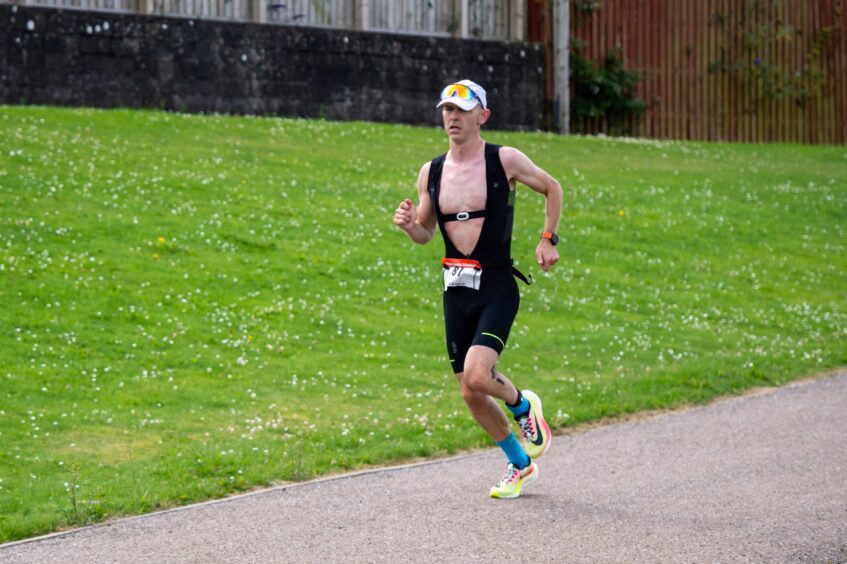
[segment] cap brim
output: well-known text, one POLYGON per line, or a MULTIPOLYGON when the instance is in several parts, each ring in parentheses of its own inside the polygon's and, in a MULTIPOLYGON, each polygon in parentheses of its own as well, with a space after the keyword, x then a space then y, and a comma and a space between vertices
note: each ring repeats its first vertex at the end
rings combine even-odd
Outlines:
POLYGON ((436 107, 439 108, 443 105, 447 104, 451 104, 456 106, 465 111, 468 111, 474 108, 480 102, 476 99, 472 100, 465 100, 461 98, 455 96, 443 99, 438 103, 436 107))

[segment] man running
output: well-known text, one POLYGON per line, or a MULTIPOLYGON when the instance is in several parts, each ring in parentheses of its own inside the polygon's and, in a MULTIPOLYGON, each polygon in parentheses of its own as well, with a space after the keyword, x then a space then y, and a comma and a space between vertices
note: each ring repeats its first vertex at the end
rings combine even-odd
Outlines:
POLYGON ((556 231, 562 206, 562 189, 558 182, 517 149, 490 144, 481 139, 480 128, 490 117, 485 90, 469 79, 443 88, 438 105, 449 142, 449 151, 422 166, 417 181, 418 205, 406 198, 397 209, 393 221, 417 244, 426 244, 431 240, 437 223, 445 243, 445 257, 442 262, 445 289, 443 299, 448 356, 461 386, 462 396, 476 420, 504 452, 508 460, 505 473, 489 495, 498 498, 519 497, 522 488, 537 479, 538 469, 533 459, 540 457, 550 445, 551 432, 543 417, 541 400, 530 390, 519 391, 496 367, 518 310, 520 297, 510 254, 516 183, 520 182, 546 197, 546 210, 544 226, 536 252, 537 263, 545 272, 559 260, 556 231), (523 448, 518 441, 505 414, 495 400, 502 400, 513 415, 525 440, 523 448))

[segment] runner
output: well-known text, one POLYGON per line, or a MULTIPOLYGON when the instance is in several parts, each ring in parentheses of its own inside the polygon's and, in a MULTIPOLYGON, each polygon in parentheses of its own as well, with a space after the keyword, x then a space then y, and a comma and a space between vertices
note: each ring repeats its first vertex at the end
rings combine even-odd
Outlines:
POLYGON ((393 221, 417 244, 426 244, 431 240, 437 223, 445 243, 445 257, 442 262, 445 289, 443 299, 448 357, 460 384, 463 398, 478 423, 504 452, 508 460, 505 472, 499 483, 491 489, 490 496, 498 498, 518 498, 522 488, 538 478, 538 467, 533 460, 543 455, 551 441, 550 429, 543 417, 541 400, 530 390, 519 391, 496 367, 518 310, 520 297, 514 276, 525 277, 513 268, 510 254, 516 183, 520 182, 546 197, 545 225, 535 254, 539 265, 545 272, 559 260, 556 231, 562 204, 562 189, 558 182, 517 149, 490 144, 481 139, 480 128, 490 117, 485 90, 471 80, 463 80, 443 88, 439 102, 450 150, 422 166, 417 181, 418 205, 406 198, 397 209, 393 221), (503 401, 514 417, 525 440, 523 446, 518 441, 504 412, 495 400, 503 401))

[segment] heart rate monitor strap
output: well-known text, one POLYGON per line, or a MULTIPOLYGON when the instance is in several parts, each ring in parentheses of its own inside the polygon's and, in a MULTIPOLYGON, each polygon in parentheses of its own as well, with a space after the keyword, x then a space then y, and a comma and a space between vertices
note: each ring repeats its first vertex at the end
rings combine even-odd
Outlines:
POLYGON ((461 212, 454 214, 442 214, 443 222, 456 221, 465 221, 469 219, 472 219, 485 217, 485 210, 476 210, 478 211, 465 212, 461 212))

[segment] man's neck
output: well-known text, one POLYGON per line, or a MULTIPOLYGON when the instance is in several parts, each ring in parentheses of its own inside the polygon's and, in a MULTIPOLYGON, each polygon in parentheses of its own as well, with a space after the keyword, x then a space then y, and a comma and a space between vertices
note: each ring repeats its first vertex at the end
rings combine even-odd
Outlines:
POLYGON ((474 160, 482 152, 485 142, 481 137, 478 137, 461 144, 451 142, 449 151, 451 160, 459 162, 464 162, 474 160))

